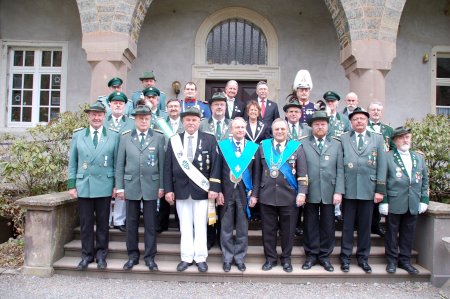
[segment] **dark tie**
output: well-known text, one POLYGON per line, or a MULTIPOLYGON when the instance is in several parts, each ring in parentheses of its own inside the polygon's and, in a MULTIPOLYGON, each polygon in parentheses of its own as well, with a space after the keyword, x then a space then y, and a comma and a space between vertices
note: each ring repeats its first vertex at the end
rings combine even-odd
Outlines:
POLYGON ((264 118, 266 108, 265 105, 265 100, 261 100, 261 117, 264 118))
POLYGON ((298 136, 297 131, 295 127, 295 124, 292 124, 292 135, 293 139, 297 139, 298 136))
POLYGON ((240 143, 238 140, 236 143, 237 149, 236 147, 236 152, 240 152, 239 153, 241 152, 240 143))
POLYGON ((318 148, 320 152, 321 153, 322 153, 323 145, 323 140, 324 139, 320 138, 318 140, 319 144, 318 142, 318 148))
POLYGON ((332 116, 330 116, 330 123, 332 123, 333 125, 335 118, 332 114, 332 116))
POLYGON ((145 133, 140 133, 141 138, 140 141, 141 147, 145 146, 144 145, 145 139, 145 133))
POLYGON ((95 148, 97 147, 98 143, 98 132, 96 129, 94 132, 93 143, 95 148))
POLYGON ((359 137, 358 144, 358 151, 361 151, 363 147, 363 136, 364 135, 360 134, 357 136, 359 137))
POLYGON ((221 132, 222 134, 221 125, 221 121, 217 121, 216 130, 216 139, 219 140, 220 140, 222 136, 220 135, 222 135, 221 132))
POLYGON ((278 143, 276 146, 276 151, 279 153, 281 153, 280 147, 282 146, 278 143))

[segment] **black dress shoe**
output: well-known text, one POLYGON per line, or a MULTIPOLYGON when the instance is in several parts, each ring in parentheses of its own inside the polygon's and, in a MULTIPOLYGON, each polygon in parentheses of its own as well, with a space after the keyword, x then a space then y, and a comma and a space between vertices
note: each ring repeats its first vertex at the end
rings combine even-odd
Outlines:
POLYGON ((400 268, 406 270, 409 274, 414 275, 416 275, 420 273, 419 270, 418 270, 410 264, 405 264, 400 263, 398 264, 398 268, 400 268))
POLYGON ((153 261, 155 260, 149 260, 145 262, 145 264, 149 269, 151 271, 158 271, 158 268, 157 264, 153 261))
POLYGON ((273 267, 277 265, 277 263, 276 262, 272 263, 272 262, 267 261, 263 264, 262 269, 264 271, 268 271, 272 269, 273 267))
POLYGON ((303 229, 301 227, 297 227, 295 231, 295 235, 298 236, 302 236, 303 234, 303 229))
POLYGON ((92 260, 90 261, 87 259, 82 259, 79 263, 77 267, 75 268, 78 270, 85 270, 88 266, 89 264, 93 262, 92 260))
POLYGON ((97 268, 101 270, 102 270, 106 269, 107 265, 107 263, 105 259, 98 259, 97 262, 97 268))
POLYGON ((293 270, 292 264, 289 262, 285 262, 287 263, 282 263, 283 270, 288 273, 292 272, 293 270))
POLYGON ((246 269, 246 265, 243 263, 236 263, 236 265, 239 271, 244 272, 246 269))
POLYGON ((224 262, 223 264, 223 268, 224 272, 229 272, 231 269, 231 263, 227 262, 224 262))
POLYGON ((124 270, 131 270, 135 264, 136 265, 140 263, 139 262, 135 260, 129 259, 131 260, 129 260, 124 264, 123 269, 124 270))
POLYGON ((342 262, 341 265, 341 267, 340 267, 342 271, 346 273, 349 272, 350 267, 350 263, 346 262, 342 262))
POLYGON ((372 234, 375 234, 380 236, 383 237, 385 236, 385 230, 383 228, 379 227, 374 227, 376 228, 372 228, 371 231, 372 234))
POLYGON ((327 271, 329 272, 333 272, 334 270, 334 268, 330 262, 331 261, 326 260, 325 261, 321 261, 319 262, 322 267, 327 271))
POLYGON ((395 273, 396 271, 396 267, 395 263, 389 262, 386 267, 386 272, 389 273, 395 273))
POLYGON ((362 268, 363 271, 367 273, 371 273, 372 271, 372 269, 368 263, 369 262, 364 261, 362 262, 358 262, 358 266, 361 268, 362 268))
POLYGON ((119 226, 114 226, 114 229, 117 229, 121 231, 122 232, 126 232, 126 226, 125 225, 121 225, 119 226))
POLYGON ((206 272, 208 270, 208 266, 206 262, 199 262, 198 264, 197 262, 197 267, 199 272, 206 272))
POLYGON ((307 259, 302 266, 303 271, 304 270, 307 270, 312 269, 310 268, 316 264, 316 260, 308 259, 307 259))
POLYGON ((177 266, 177 271, 181 272, 186 270, 187 268, 193 264, 194 263, 190 263, 183 261, 181 261, 177 266))

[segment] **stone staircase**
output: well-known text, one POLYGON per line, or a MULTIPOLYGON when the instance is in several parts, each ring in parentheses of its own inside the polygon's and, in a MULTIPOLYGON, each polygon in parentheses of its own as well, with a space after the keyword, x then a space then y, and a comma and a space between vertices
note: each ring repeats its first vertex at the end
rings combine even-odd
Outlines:
MULTIPOLYGON (((418 252, 413 252, 412 264, 421 271, 419 275, 413 276, 399 268, 395 274, 388 274, 385 270, 386 263, 384 255, 384 240, 376 235, 372 235, 372 247, 369 262, 373 270, 372 274, 365 274, 357 265, 354 257, 349 272, 344 274, 340 269, 339 255, 342 231, 336 231, 336 245, 331 257, 331 262, 335 268, 335 272, 328 272, 318 265, 309 270, 302 270, 301 266, 305 259, 301 237, 295 237, 294 248, 292 253, 293 273, 285 273, 280 266, 266 272, 260 269, 265 260, 263 250, 260 230, 249 230, 249 247, 246 261, 247 269, 243 274, 234 265, 229 273, 223 272, 221 252, 217 244, 210 250, 207 262, 210 269, 205 273, 199 273, 195 265, 182 272, 177 272, 176 267, 180 259, 179 240, 180 234, 174 227, 158 235, 158 253, 155 260, 159 268, 158 272, 150 272, 141 257, 140 263, 130 271, 123 271, 122 266, 128 260, 125 241, 125 234, 115 229, 110 229, 110 238, 107 270, 98 270, 95 263, 90 264, 87 270, 79 272, 75 269, 80 259, 81 245, 79 226, 74 231, 74 239, 66 244, 64 257, 54 263, 55 273, 76 276, 128 279, 175 281, 218 282, 262 282, 285 283, 326 282, 374 282, 429 281, 431 272, 417 264, 418 252)), ((142 254, 144 248, 143 239, 143 228, 139 227, 139 246, 142 254)), ((277 252, 281 252, 280 247, 277 252)))

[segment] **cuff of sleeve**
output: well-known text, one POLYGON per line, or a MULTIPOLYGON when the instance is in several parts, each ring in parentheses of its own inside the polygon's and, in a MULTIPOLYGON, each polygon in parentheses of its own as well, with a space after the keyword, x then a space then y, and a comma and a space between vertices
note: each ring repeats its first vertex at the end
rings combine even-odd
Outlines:
POLYGON ((429 197, 427 196, 422 196, 421 199, 420 203, 421 202, 422 203, 429 204, 429 197))
POLYGON ((69 190, 72 189, 74 189, 76 186, 76 179, 68 179, 68 181, 67 185, 69 190))
POLYGON ((377 182, 376 186, 375 193, 386 194, 386 186, 384 182, 380 183, 382 182, 377 182))
POLYGON ((118 189, 117 188, 116 193, 120 193, 124 192, 124 189, 118 189))

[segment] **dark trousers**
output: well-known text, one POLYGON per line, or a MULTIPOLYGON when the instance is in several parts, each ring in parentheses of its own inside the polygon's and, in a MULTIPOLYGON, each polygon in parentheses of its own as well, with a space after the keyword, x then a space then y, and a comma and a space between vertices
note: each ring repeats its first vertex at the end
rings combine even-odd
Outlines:
POLYGON ((373 213, 372 218, 371 230, 374 231, 379 231, 380 229, 381 214, 379 212, 379 203, 374 203, 373 213))
POLYGON ((296 225, 297 228, 301 228, 303 227, 302 224, 302 215, 304 215, 304 207, 302 206, 300 207, 298 207, 298 213, 297 213, 298 215, 296 225))
POLYGON ((373 208, 374 205, 372 200, 343 199, 343 226, 340 258, 342 262, 349 263, 353 248, 353 238, 355 221, 357 225, 357 250, 356 255, 358 262, 367 262, 370 253, 371 239, 371 227, 373 208))
POLYGON ((109 234, 109 220, 111 197, 100 197, 96 198, 78 198, 78 204, 80 216, 80 226, 82 249, 82 259, 93 261, 95 257, 97 260, 106 258, 108 252, 109 234), (95 236, 95 242, 94 239, 94 223, 96 227, 95 236))
POLYGON ((207 228, 207 241, 208 247, 214 245, 217 239, 220 241, 221 220, 221 211, 222 207, 220 206, 216 206, 216 214, 218 217, 217 222, 213 225, 208 225, 207 228))
POLYGON ((246 205, 243 205, 242 199, 239 196, 239 190, 235 190, 230 198, 225 198, 225 204, 221 210, 221 231, 220 236, 222 253, 223 257, 223 262, 227 262, 232 263, 234 258, 236 263, 240 264, 245 262, 245 258, 248 246, 248 220, 246 210, 246 205), (233 237, 234 226, 236 229, 236 235, 233 237))
POLYGON ((307 259, 325 261, 327 261, 334 248, 335 242, 335 232, 334 209, 334 204, 308 203, 304 207, 304 248, 307 259))
POLYGON ((386 218, 387 231, 385 237, 385 252, 388 262, 403 264, 410 264, 411 255, 415 234, 416 225, 418 216, 416 215, 412 215, 409 211, 404 214, 393 214, 389 213, 386 218))
MULTIPOLYGON (((158 217, 158 221, 159 229, 162 230, 168 230, 169 226, 169 221, 170 213, 172 208, 168 202, 163 197, 160 199, 160 203, 158 217)), ((178 229, 179 227, 179 223, 178 216, 176 210, 176 208, 174 208, 175 220, 177 224, 178 229)))
POLYGON ((262 238, 266 260, 272 263, 277 263, 277 257, 276 247, 277 243, 277 235, 278 227, 280 230, 281 244, 282 252, 280 258, 281 263, 286 263, 291 261, 291 256, 296 225, 298 210, 294 205, 286 206, 276 206, 261 204, 260 207, 262 222, 262 238))
POLYGON ((154 260, 157 251, 156 238, 157 200, 126 200, 127 218, 126 224, 127 232, 127 251, 129 259, 137 261, 139 260, 140 254, 138 246, 139 240, 138 232, 140 213, 140 207, 142 201, 143 207, 144 231, 144 242, 145 246, 144 253, 144 260, 147 261, 154 260))

